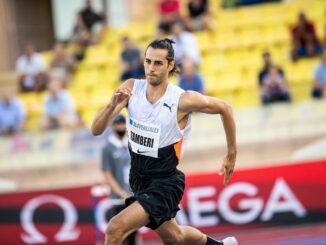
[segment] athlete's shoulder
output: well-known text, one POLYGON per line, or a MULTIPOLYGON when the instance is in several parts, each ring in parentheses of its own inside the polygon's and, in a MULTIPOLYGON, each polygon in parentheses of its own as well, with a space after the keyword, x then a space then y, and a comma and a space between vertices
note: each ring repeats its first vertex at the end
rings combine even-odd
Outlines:
POLYGON ((198 92, 194 91, 190 91, 192 90, 188 91, 184 91, 184 94, 183 92, 180 99, 188 101, 186 100, 190 100, 190 101, 197 98, 205 97, 204 95, 198 92))
POLYGON ((188 111, 192 111, 196 110, 194 108, 200 107, 202 105, 207 103, 207 97, 204 95, 198 92, 194 91, 186 91, 180 95, 179 108, 180 110, 190 112, 188 111))
POLYGON ((180 93, 184 93, 186 91, 184 90, 178 86, 170 82, 169 81, 169 86, 171 89, 180 93))
POLYGON ((125 81, 120 85, 121 89, 122 87, 126 87, 130 89, 131 91, 133 88, 135 83, 135 79, 129 79, 125 81))

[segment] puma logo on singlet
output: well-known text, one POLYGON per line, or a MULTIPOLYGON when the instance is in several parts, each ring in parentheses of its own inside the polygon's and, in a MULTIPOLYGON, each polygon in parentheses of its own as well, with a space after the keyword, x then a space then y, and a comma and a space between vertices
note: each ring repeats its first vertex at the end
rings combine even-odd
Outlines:
POLYGON ((171 113, 172 111, 172 106, 175 104, 171 104, 171 106, 167 105, 169 104, 164 103, 163 106, 167 107, 170 111, 171 113))

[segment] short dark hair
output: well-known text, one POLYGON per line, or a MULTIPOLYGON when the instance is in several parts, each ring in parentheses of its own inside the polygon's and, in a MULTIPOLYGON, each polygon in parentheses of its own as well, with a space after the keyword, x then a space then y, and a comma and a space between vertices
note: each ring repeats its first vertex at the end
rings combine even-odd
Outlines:
POLYGON ((126 123, 126 119, 125 118, 122 114, 119 114, 114 118, 113 123, 113 124, 124 123, 125 124, 126 123))
POLYGON ((121 41, 126 42, 124 41, 129 41, 129 37, 127 36, 123 36, 121 39, 121 41))
MULTIPOLYGON (((146 53, 148 48, 150 47, 154 49, 163 49, 168 51, 166 59, 168 60, 168 63, 175 61, 174 54, 173 43, 175 43, 172 39, 166 38, 162 39, 160 39, 152 41, 147 47, 145 51, 145 55, 146 53)), ((175 62, 173 69, 169 72, 169 75, 174 75, 179 73, 180 72, 179 65, 175 62)))
POLYGON ((270 52, 266 50, 266 51, 263 52, 263 57, 270 56, 271 56, 270 52))

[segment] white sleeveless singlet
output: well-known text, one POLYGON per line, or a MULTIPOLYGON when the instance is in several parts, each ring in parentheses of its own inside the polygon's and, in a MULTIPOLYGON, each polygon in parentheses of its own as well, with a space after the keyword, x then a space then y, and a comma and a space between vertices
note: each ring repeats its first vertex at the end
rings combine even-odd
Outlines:
POLYGON ((159 149, 171 145, 178 143, 178 153, 180 158, 183 152, 183 147, 191 128, 191 119, 189 114, 187 123, 184 129, 180 130, 177 119, 177 113, 180 96, 185 91, 173 84, 169 83, 165 93, 159 100, 152 104, 148 101, 146 96, 147 84, 147 80, 139 80, 135 79, 131 97, 130 98, 128 104, 129 119, 127 125, 129 141, 131 149, 134 153, 157 158, 159 149))

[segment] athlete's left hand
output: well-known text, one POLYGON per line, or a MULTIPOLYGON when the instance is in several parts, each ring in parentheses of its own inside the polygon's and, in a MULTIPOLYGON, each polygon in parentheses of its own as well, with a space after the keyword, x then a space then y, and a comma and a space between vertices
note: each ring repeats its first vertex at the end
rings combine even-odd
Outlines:
POLYGON ((219 173, 221 176, 224 172, 224 185, 226 185, 228 183, 231 176, 234 170, 235 162, 236 158, 236 154, 229 154, 224 158, 223 162, 224 163, 220 166, 219 173))

